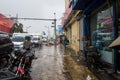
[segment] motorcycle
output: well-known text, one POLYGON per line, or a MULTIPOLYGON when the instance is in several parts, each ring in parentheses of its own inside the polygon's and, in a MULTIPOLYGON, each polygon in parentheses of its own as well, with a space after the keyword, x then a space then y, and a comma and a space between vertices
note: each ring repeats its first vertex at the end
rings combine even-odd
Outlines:
POLYGON ((8 68, 9 70, 13 70, 13 68, 18 66, 20 61, 20 59, 22 56, 23 52, 20 51, 22 50, 14 48, 14 50, 10 55, 9 64, 8 68))
POLYGON ((15 74, 8 70, 0 70, 0 80, 20 80, 18 76, 15 75, 15 74))
POLYGON ((34 58, 34 52, 31 50, 26 50, 24 49, 18 50, 17 49, 15 50, 14 51, 11 55, 10 63, 11 61, 11 63, 8 69, 13 72, 22 79, 23 77, 24 79, 25 75, 26 77, 29 72, 31 67, 32 61, 34 58))
POLYGON ((92 46, 93 47, 89 47, 87 50, 87 60, 86 58, 87 62, 87 65, 90 70, 102 70, 103 66, 103 64, 101 60, 100 61, 100 56, 101 56, 99 52, 98 52, 96 47, 92 46))

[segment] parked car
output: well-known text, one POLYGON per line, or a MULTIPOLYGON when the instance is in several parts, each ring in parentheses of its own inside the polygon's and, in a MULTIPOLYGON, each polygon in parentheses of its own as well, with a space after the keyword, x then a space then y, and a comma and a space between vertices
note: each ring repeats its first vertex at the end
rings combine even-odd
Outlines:
POLYGON ((17 49, 22 49, 23 48, 23 44, 25 37, 26 36, 22 36, 18 35, 20 36, 14 36, 12 37, 12 41, 14 45, 14 48, 17 49))
MULTIPOLYGON (((2 61, 3 59, 6 60, 8 62, 9 59, 9 54, 11 54, 11 52, 13 51, 14 46, 9 36, 5 34, 2 34, 0 33, 0 60, 1 61, 0 64, 2 64, 3 66, 2 61)), ((5 65, 5 64, 4 65, 5 65)))

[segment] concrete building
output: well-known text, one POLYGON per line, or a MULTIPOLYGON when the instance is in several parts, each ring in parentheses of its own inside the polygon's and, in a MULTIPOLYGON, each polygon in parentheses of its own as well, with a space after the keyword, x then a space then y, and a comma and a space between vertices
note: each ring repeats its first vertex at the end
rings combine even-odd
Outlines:
MULTIPOLYGON (((82 10, 83 15, 84 13, 83 22, 83 40, 89 43, 90 46, 96 46, 99 50, 100 55, 101 53, 101 60, 107 63, 116 69, 119 69, 120 71, 120 55, 116 49, 112 50, 112 49, 108 47, 110 43, 120 35, 120 27, 119 29, 120 23, 119 25, 120 21, 120 11, 119 9, 120 5, 120 1, 118 0, 72 0, 73 11, 74 10, 82 10)), ((86 43, 83 42, 84 46, 86 43)))
POLYGON ((79 44, 80 40, 80 34, 79 36, 80 32, 80 23, 78 19, 77 21, 77 17, 80 12, 81 11, 73 11, 72 8, 72 0, 65 0, 66 5, 65 8, 66 9, 63 20, 62 21, 62 25, 65 32, 65 34, 69 40, 70 44, 69 42, 70 47, 74 50, 76 54, 75 54, 76 56, 79 51, 80 47, 80 42, 79 44))

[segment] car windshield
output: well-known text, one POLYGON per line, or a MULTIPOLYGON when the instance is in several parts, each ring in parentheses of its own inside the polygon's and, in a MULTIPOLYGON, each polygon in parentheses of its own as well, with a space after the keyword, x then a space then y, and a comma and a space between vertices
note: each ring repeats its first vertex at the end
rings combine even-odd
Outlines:
POLYGON ((16 37, 14 37, 13 36, 12 41, 19 42, 24 42, 24 37, 18 36, 16 37))
POLYGON ((33 40, 40 40, 37 38, 33 38, 33 40))

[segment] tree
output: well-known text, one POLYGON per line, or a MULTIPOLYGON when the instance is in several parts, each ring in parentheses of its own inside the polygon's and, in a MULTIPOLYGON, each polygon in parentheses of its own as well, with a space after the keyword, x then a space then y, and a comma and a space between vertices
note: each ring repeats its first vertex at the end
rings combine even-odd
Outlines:
POLYGON ((14 23, 13 28, 12 26, 11 31, 12 33, 16 32, 19 33, 17 32, 23 33, 23 24, 21 23, 14 23))
POLYGON ((18 29, 17 27, 18 32, 23 33, 23 24, 21 23, 19 23, 18 29))

